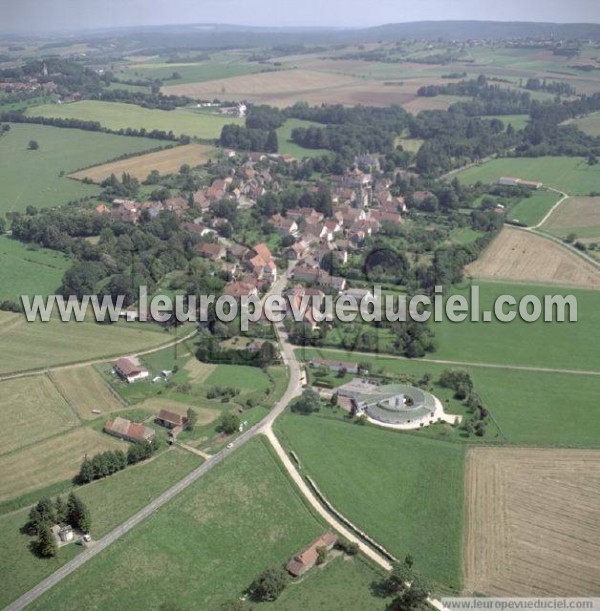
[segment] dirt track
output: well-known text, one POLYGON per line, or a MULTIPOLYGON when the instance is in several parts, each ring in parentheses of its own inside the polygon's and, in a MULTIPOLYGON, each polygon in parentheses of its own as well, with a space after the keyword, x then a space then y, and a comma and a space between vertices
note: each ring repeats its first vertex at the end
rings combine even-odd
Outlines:
POLYGON ((586 450, 526 449, 508 448, 473 448, 468 451, 466 474, 466 512, 464 568, 465 590, 494 596, 600 596, 600 531, 600 451, 586 450))

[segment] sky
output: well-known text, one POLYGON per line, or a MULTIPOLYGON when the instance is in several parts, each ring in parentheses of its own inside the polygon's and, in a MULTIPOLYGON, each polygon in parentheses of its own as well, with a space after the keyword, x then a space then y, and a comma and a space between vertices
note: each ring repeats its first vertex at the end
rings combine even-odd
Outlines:
POLYGON ((600 0, 461 0, 167 0, 0 0, 0 31, 17 31, 27 33, 35 33, 47 31, 128 26, 199 23, 222 23, 259 26, 313 26, 364 27, 392 23, 425 20, 482 20, 572 22, 600 22, 600 0))

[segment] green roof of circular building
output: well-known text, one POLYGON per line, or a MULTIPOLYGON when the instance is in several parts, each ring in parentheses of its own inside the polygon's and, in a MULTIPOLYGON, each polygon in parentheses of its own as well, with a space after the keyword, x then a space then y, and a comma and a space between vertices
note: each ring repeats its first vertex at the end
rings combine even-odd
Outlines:
POLYGON ((409 385, 399 384, 391 384, 377 387, 371 391, 358 394, 355 398, 358 407, 363 410, 373 419, 390 424, 402 424, 432 415, 436 406, 436 398, 431 394, 421 389, 409 385), (407 406, 407 398, 410 404, 407 406))

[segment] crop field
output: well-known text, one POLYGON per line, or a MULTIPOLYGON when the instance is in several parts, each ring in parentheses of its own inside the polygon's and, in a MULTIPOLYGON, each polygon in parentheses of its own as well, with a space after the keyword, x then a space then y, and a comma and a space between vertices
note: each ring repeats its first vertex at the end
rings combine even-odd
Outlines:
POLYGON ((69 479, 75 476, 85 455, 91 456, 99 452, 123 447, 123 443, 115 438, 84 427, 59 435, 51 437, 34 445, 0 456, 0 500, 4 500, 22 495, 39 488, 69 479))
POLYGON ((469 449, 466 474, 465 590, 495 596, 599 596, 600 550, 598 544, 597 525, 600 520, 600 453, 596 451, 509 449, 469 449))
POLYGON ((458 588, 461 582, 461 554, 464 446, 431 440, 323 418, 285 414, 277 424, 285 442, 298 456, 304 473, 309 474, 334 506, 349 519, 401 559, 410 553, 416 558, 420 568, 428 577, 446 585, 458 588))
POLYGON ((70 175, 71 179, 82 180, 86 179, 99 183, 114 174, 119 177, 125 172, 141 181, 145 180, 153 169, 164 175, 177 173, 182 165, 187 164, 193 167, 206 163, 214 150, 211 146, 199 144, 189 144, 159 151, 89 168, 70 175))
POLYGON ((71 323, 63 323, 57 319, 53 319, 46 323, 28 323, 23 315, 14 314, 4 323, 0 325, 0 340, 11 348, 0 355, 0 375, 9 373, 47 368, 53 366, 85 360, 108 358, 114 355, 122 355, 125 348, 132 353, 167 343, 172 337, 150 324, 143 327, 129 324, 101 325, 93 322, 71 323))
POLYGON ((528 197, 521 200, 514 205, 510 207, 508 219, 518 221, 528 226, 534 226, 541 222, 545 216, 561 197, 556 193, 551 191, 541 190, 533 193, 528 197))
POLYGON ((54 294, 61 285, 63 276, 70 265, 69 257, 60 252, 28 245, 5 236, 0 236, 0 300, 7 299, 18 300, 20 295, 32 295, 37 294, 45 296, 50 294, 54 294))
MULTIPOLYGON (((200 463, 201 459, 193 454, 173 448, 148 461, 122 471, 110 477, 76 489, 76 494, 89 506, 93 521, 92 532, 95 539, 104 535, 184 476, 200 463)), ((27 520, 28 508, 0 515, 0 571, 6 578, 0 591, 0 606, 4 607, 60 567, 83 548, 76 545, 71 545, 61 549, 57 558, 50 560, 38 558, 27 548, 32 538, 19 532, 27 520)))
POLYGON ((584 158, 564 157, 541 157, 539 158, 509 158, 495 159, 478 166, 467 169, 457 175, 459 179, 467 184, 472 184, 480 181, 484 183, 495 183, 501 176, 514 176, 524 180, 541 181, 546 186, 552 187, 565 192, 570 195, 579 195, 588 196, 592 191, 597 191, 600 179, 600 166, 589 166, 584 158))
POLYGON ((600 136, 600 113, 593 113, 587 116, 576 120, 571 123, 576 125, 580 130, 592 136, 600 136))
POLYGON ((317 105, 322 103, 329 104, 338 103, 348 105, 362 104, 378 106, 386 106, 392 104, 401 104, 412 112, 433 108, 445 108, 458 99, 450 96, 439 96, 439 98, 419 98, 416 91, 423 85, 438 82, 438 78, 400 80, 396 82, 379 80, 371 80, 364 77, 340 72, 308 69, 302 68, 248 75, 225 79, 179 85, 170 85, 162 88, 163 93, 168 94, 186 95, 198 99, 221 99, 270 104, 282 108, 290 106, 299 101, 317 105))
MULTIPOLYGON (((0 138, 0 182, 3 188, 0 197, 0 213, 11 211, 24 211, 29 204, 42 208, 59 205, 78 198, 98 194, 98 187, 71 180, 65 176, 81 168, 98 164, 126 154, 139 153, 162 146, 160 141, 143 138, 135 138, 87 131, 26 124, 11 124, 11 131, 0 138), (34 151, 28 150, 28 143, 32 140, 38 141, 39 149, 34 151)), ((28 111, 37 113, 41 106, 28 111)))
MULTIPOLYGON (((242 122, 236 117, 226 117, 189 108, 180 108, 170 111, 155 109, 149 109, 131 104, 86 100, 62 105, 51 104, 35 107, 26 112, 31 116, 40 116, 56 118, 68 118, 100 122, 105 127, 116 130, 129 128, 138 129, 171 131, 177 136, 186 135, 203 139, 214 139, 219 138, 223 125, 242 122)), ((80 167, 92 164, 79 164, 80 167)), ((156 143, 161 141, 152 140, 156 143)))
POLYGON ((124 404, 118 400, 114 394, 94 368, 92 365, 53 371, 50 376, 63 396, 83 420, 98 418, 101 414, 94 414, 92 410, 99 410, 103 415, 123 408, 124 404))
POLYGON ((476 279, 524 282, 531 282, 600 289, 600 271, 593 265, 558 243, 535 234, 518 229, 505 227, 478 259, 467 267, 466 271, 468 275, 476 279))
POLYGON ((29 378, 4 381, 0 383, 0 414, 5 422, 10 423, 0 440, 0 456, 65 431, 77 424, 77 419, 71 408, 59 393, 48 377, 44 376, 37 376, 29 378))
POLYGON ((165 82, 171 85, 209 81, 234 77, 265 71, 265 66, 254 63, 246 63, 229 59, 222 62, 212 61, 193 63, 135 63, 124 67, 122 71, 116 73, 117 78, 126 80, 157 79, 170 79, 165 82), (180 77, 172 80, 173 73, 177 73, 180 77))
MULTIPOLYGON (((499 367, 489 367, 482 363, 478 366, 447 362, 442 363, 429 361, 397 358, 381 355, 355 354, 339 350, 319 349, 307 349, 306 353, 298 352, 299 358, 320 358, 367 362, 370 366, 370 371, 390 376, 411 375, 419 379, 425 374, 430 374, 434 381, 432 392, 446 404, 448 413, 463 414, 465 408, 452 397, 452 393, 435 383, 444 370, 454 368, 464 369, 470 373, 475 387, 499 427, 499 432, 491 425, 482 440, 485 443, 509 443, 526 445, 580 448, 600 448, 600 426, 594 410, 589 407, 595 404, 595 398, 600 392, 600 375, 570 374, 552 371, 523 370, 499 367), (569 417, 564 416, 567 408, 569 417)), ((436 426, 417 433, 438 439, 465 441, 458 431, 445 425, 436 426)), ((470 438, 469 443, 476 442, 479 438, 470 438)))
POLYGON ((548 219, 542 227, 543 230, 558 237, 563 238, 572 233, 576 234, 577 238, 600 238, 600 197, 579 197, 577 198, 570 198, 561 204, 548 219))
POLYGON ((48 592, 32 605, 32 609, 68 609, 76 597, 80 608, 157 608, 174 600, 183 608, 216 609, 223 601, 238 597, 259 573, 269 566, 280 565, 326 530, 309 512, 284 475, 263 440, 257 439, 250 442, 127 535, 63 581, 60 586, 48 592), (161 583, 158 590, 147 586, 158 579, 161 583))

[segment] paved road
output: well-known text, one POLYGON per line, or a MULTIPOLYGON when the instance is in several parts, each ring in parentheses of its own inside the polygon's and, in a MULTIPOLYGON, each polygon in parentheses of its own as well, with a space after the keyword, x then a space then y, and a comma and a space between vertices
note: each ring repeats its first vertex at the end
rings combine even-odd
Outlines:
MULTIPOLYGON (((301 394, 304 374, 302 368, 295 355, 294 348, 287 340, 287 334, 282 324, 274 326, 280 347, 282 359, 289 371, 288 387, 282 397, 264 419, 238 436, 232 447, 223 449, 124 522, 26 593, 7 607, 6 611, 16 611, 24 608, 142 522, 223 461, 233 452, 258 434, 264 434, 272 445, 277 455, 299 489, 301 493, 327 523, 349 540, 357 543, 362 552, 383 568, 389 570, 391 566, 388 560, 367 545, 350 530, 342 524, 323 507, 297 471, 276 437, 272 429, 273 422, 285 409, 291 400, 301 394)), ((285 286, 285 276, 274 284, 268 294, 281 294, 285 286)), ((429 599, 430 604, 441 611, 445 609, 438 600, 429 599)))
MULTIPOLYGON (((245 444, 256 435, 263 432, 285 408, 292 399, 301 393, 302 383, 300 378, 301 370, 290 345, 285 340, 285 331, 282 324, 275 329, 281 344, 282 359, 289 368, 289 382, 286 391, 274 407, 264 419, 237 437, 232 448, 225 448, 216 454, 119 526, 96 542, 80 554, 7 607, 7 611, 14 611, 22 609, 117 540, 155 512, 219 464, 234 451, 245 444)), ((268 294, 282 294, 287 279, 283 277, 273 285, 268 294)), ((144 352, 146 354, 165 347, 164 346, 144 352)), ((186 337, 176 341, 185 341, 186 337)))

